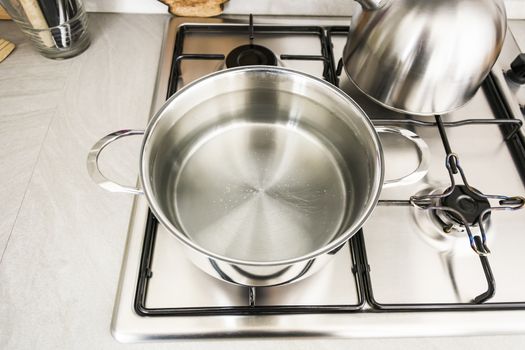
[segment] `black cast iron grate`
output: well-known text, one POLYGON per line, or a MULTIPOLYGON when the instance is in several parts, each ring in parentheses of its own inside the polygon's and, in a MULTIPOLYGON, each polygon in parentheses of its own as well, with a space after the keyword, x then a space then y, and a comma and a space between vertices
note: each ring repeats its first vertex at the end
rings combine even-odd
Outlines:
MULTIPOLYGON (((220 315, 260 315, 283 314, 346 313, 360 311, 366 303, 373 309, 380 311, 448 311, 471 310, 502 310, 525 309, 525 302, 486 302, 495 293, 495 281, 487 258, 479 256, 487 282, 487 290, 478 296, 470 303, 422 303, 384 304, 374 298, 372 281, 370 273, 372 268, 367 261, 365 242, 362 230, 350 240, 349 245, 353 266, 348 266, 349 272, 353 274, 358 292, 358 303, 351 305, 294 305, 256 306, 254 290, 248 288, 248 306, 209 307, 147 308, 146 303, 148 283, 153 273, 151 266, 155 245, 157 220, 149 211, 147 222, 135 298, 135 311, 142 316, 197 316, 220 315)), ((218 54, 183 53, 184 39, 188 33, 246 33, 253 42, 253 36, 261 33, 273 35, 300 34, 308 34, 317 36, 321 44, 321 55, 302 55, 284 54, 280 56, 280 60, 310 60, 323 62, 323 78, 337 86, 342 69, 342 60, 336 67, 332 49, 332 37, 336 35, 347 35, 349 27, 287 26, 254 26, 250 17, 250 25, 184 25, 179 28, 176 39, 167 98, 177 92, 177 85, 181 72, 181 62, 185 60, 211 60, 224 61, 225 55, 218 54)), ((452 155, 445 128, 473 125, 496 125, 500 127, 520 175, 525 184, 525 141, 518 131, 522 125, 521 121, 512 118, 509 107, 490 74, 483 85, 496 118, 492 120, 480 119, 467 119, 455 122, 444 122, 437 115, 434 122, 409 119, 373 119, 375 125, 412 125, 438 128, 447 155, 452 155)), ((380 201, 379 205, 393 205, 408 206, 412 204, 410 199, 380 201)))

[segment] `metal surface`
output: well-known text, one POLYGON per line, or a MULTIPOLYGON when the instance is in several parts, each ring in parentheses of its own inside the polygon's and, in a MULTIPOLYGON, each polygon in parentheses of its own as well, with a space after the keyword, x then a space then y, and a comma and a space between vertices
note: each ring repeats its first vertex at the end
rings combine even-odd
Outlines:
POLYGON ((201 272, 184 256, 182 247, 172 235, 154 219, 148 221, 145 232, 140 274, 146 274, 145 278, 139 276, 134 307, 137 315, 158 317, 169 316, 189 316, 252 315, 353 312, 361 309, 364 302, 364 295, 362 281, 358 276, 360 270, 355 243, 355 239, 340 249, 337 255, 320 272, 298 282, 270 288, 243 287, 221 282, 201 272), (172 281, 168 286, 165 282, 166 278, 172 281), (209 290, 216 291, 210 296, 209 290))
POLYGON ((506 15, 503 0, 439 0, 429 1, 407 0, 396 0, 376 10, 357 11, 353 18, 350 33, 343 57, 345 70, 349 76, 360 89, 379 103, 392 109, 418 115, 429 115, 447 113, 463 105, 472 98, 495 62, 503 44, 506 30, 506 15))
MULTIPOLYGON (((115 338, 123 342, 131 342, 185 339, 258 337, 354 337, 450 336, 525 333, 525 277, 515 271, 525 263, 521 248, 525 243, 521 228, 525 223, 524 211, 493 213, 487 232, 487 240, 492 252, 490 259, 498 290, 489 303, 478 305, 471 300, 487 288, 483 270, 476 255, 472 253, 466 233, 447 235, 446 249, 424 234, 427 229, 437 230, 435 223, 420 216, 423 211, 410 207, 408 197, 432 189, 446 188, 449 180, 442 142, 434 122, 408 117, 412 123, 404 123, 427 144, 430 154, 429 171, 423 179, 413 184, 383 189, 379 203, 363 229, 365 260, 361 256, 354 266, 348 250, 344 248, 318 273, 297 283, 278 287, 256 289, 255 306, 250 306, 250 290, 218 281, 199 271, 187 260, 178 241, 160 225, 151 249, 154 253, 147 270, 140 269, 148 215, 148 204, 144 197, 138 196, 134 206, 111 329, 115 338), (141 272, 150 276, 143 304, 149 309, 167 311, 164 315, 145 317, 136 312, 137 288, 141 272), (302 311, 314 309, 306 314, 289 313, 256 314, 260 306, 300 306, 302 311), (360 306, 359 283, 353 277, 366 276, 366 304, 360 306), (322 312, 324 306, 349 305, 345 312, 322 312), (209 316, 210 308, 222 310, 222 316, 209 316), (414 312, 417 302, 422 310, 434 311, 414 312), (168 311, 180 312, 177 317, 168 311), (201 313, 191 313, 197 307, 201 313)), ((492 94, 488 82, 463 108, 442 117, 453 150, 459 155, 472 186, 486 193, 524 194, 525 190, 519 171, 519 161, 514 162, 509 146, 514 143, 503 140, 517 130, 513 121, 504 120, 510 124, 501 131, 494 117, 496 112, 488 97, 492 94)), ((421 157, 413 143, 402 137, 381 134, 385 160, 385 179, 393 179, 407 174, 418 167, 421 157)), ((255 41, 268 47, 279 56, 285 54, 319 55, 320 45, 308 36, 285 34, 279 39, 255 34, 255 41)), ((204 52, 226 54, 233 48, 248 42, 247 34, 230 35, 217 34, 222 40, 207 40, 206 35, 195 34, 184 42, 184 54, 204 52)), ((390 111, 374 103, 342 75, 340 85, 372 117, 374 124, 384 126, 399 125, 396 120, 407 120, 407 116, 390 111)), ((175 17, 168 28, 164 52, 161 58, 153 112, 162 106, 167 88, 177 26, 189 20, 175 17)), ((222 65, 221 61, 184 61, 178 85, 182 86, 222 65)), ((341 26, 347 24, 347 19, 256 17, 255 23, 341 26)), ((321 62, 283 60, 283 65, 323 77, 321 62)), ((348 33, 343 29, 332 36, 335 61, 341 57, 348 33)), ((247 23, 247 17, 203 20, 207 23, 247 23)), ((491 73, 499 80, 497 67, 508 63, 502 58, 491 73)), ((515 106, 510 94, 501 89, 511 108, 515 106)), ((509 34, 505 45, 511 51, 515 44, 509 34)))

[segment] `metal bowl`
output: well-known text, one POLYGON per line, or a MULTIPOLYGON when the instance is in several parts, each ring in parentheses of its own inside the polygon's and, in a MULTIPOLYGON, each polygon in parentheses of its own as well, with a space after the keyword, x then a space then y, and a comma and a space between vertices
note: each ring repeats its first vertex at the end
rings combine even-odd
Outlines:
MULTIPOLYGON (((353 100, 337 88, 322 80, 288 69, 264 66, 251 66, 217 72, 192 83, 172 96, 151 121, 144 133, 140 171, 141 184, 152 211, 162 224, 188 248, 188 255, 200 268, 214 276, 229 282, 251 286, 266 286, 282 284, 301 279, 313 273, 359 230, 377 203, 383 180, 383 157, 378 136, 367 116, 353 100)), ((103 147, 95 147, 93 155, 98 154, 103 147)))
POLYGON ((344 68, 348 76, 359 89, 373 100, 383 106, 398 112, 420 115, 444 114, 460 108, 473 97, 489 73, 502 48, 506 32, 506 14, 503 0, 434 0, 430 1, 408 0, 383 1, 383 5, 375 9, 366 8, 368 3, 378 3, 376 0, 359 0, 365 5, 363 9, 358 8, 353 17, 346 46, 343 53, 344 68))

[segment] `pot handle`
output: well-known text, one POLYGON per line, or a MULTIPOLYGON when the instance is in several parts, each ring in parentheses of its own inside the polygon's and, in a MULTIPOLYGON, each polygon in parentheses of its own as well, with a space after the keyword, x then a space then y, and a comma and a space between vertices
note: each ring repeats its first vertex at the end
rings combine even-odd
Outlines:
POLYGON ((144 130, 119 130, 104 137, 94 144, 88 154, 87 159, 87 167, 88 173, 95 183, 106 190, 112 192, 119 192, 135 194, 143 194, 142 189, 134 187, 119 184, 108 179, 101 173, 98 163, 98 158, 105 147, 117 140, 128 136, 139 135, 144 135, 144 130))
POLYGON ((428 146, 425 141, 412 131, 403 128, 392 126, 379 126, 375 128, 378 133, 389 133, 398 135, 414 143, 418 151, 420 158, 420 162, 418 167, 414 171, 407 175, 396 179, 385 180, 383 183, 383 188, 389 188, 402 185, 412 184, 420 180, 428 173, 430 161, 429 162, 430 153, 428 146))

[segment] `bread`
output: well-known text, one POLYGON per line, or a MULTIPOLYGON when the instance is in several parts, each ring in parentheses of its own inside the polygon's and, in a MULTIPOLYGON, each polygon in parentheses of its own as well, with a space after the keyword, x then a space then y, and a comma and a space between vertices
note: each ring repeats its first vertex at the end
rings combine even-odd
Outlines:
POLYGON ((169 6, 169 10, 171 14, 178 16, 191 17, 207 17, 216 16, 222 13, 223 8, 223 4, 229 0, 158 0, 169 6))

